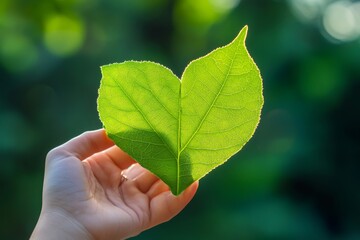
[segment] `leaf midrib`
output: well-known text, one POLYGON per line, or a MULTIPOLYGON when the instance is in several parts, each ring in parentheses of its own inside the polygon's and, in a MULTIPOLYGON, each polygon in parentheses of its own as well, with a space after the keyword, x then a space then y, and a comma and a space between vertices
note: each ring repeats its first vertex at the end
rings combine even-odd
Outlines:
MULTIPOLYGON (((236 51, 235 51, 230 65, 226 74, 225 79, 222 84, 217 94, 211 104, 207 111, 204 115, 201 121, 196 129, 187 142, 184 146, 180 151, 180 153, 184 151, 188 145, 192 140, 198 132, 204 122, 214 105, 221 93, 227 81, 235 59, 236 51)), ((240 40, 236 47, 236 50, 237 50, 240 43, 240 40)), ((180 107, 181 109, 181 106, 180 107)))
MULTIPOLYGON (((204 115, 201 121, 196 129, 192 135, 184 146, 183 148, 181 145, 181 114, 182 112, 181 97, 182 81, 181 81, 179 93, 179 102, 178 133, 178 141, 177 168, 177 175, 176 184, 177 188, 176 191, 177 195, 179 193, 180 173, 180 157, 181 153, 185 150, 188 145, 192 140, 198 132, 214 105, 221 93, 224 87, 227 82, 229 75, 234 63, 235 57, 237 53, 235 50, 231 61, 231 62, 224 80, 218 92, 207 111, 204 115)), ((239 47, 240 43, 240 41, 239 41, 236 46, 236 51, 239 47)))
POLYGON ((179 194, 180 184, 180 167, 181 143, 181 112, 182 114, 181 102, 182 82, 180 82, 179 92, 178 103, 179 108, 178 113, 178 131, 177 142, 178 140, 177 147, 177 156, 176 177, 176 193, 179 194))

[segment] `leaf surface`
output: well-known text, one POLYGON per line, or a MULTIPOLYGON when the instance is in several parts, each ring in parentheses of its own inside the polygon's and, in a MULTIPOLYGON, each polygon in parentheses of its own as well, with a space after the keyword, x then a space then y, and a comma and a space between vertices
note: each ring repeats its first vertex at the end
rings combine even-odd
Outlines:
POLYGON ((217 49, 205 56, 190 63, 185 70, 181 80, 165 67, 155 63, 130 61, 102 66, 102 78, 98 100, 98 109, 101 120, 109 136, 115 143, 143 166, 152 172, 168 184, 172 192, 178 195, 192 183, 201 178, 213 169, 223 163, 242 148, 253 134, 259 122, 263 103, 262 88, 262 82, 259 70, 244 46, 248 27, 244 27, 236 38, 229 45, 217 49))

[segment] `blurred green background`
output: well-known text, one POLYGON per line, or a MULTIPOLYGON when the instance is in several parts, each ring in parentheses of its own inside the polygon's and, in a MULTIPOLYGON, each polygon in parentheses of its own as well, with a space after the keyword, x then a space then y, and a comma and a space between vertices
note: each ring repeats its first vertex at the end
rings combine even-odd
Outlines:
POLYGON ((307 0, 102 0, 0 0, 0 11, 0 239, 28 239, 36 222, 41 206, 41 193, 45 154, 52 148, 85 131, 101 127, 96 108, 97 91, 101 76, 99 66, 126 60, 151 60, 170 67, 179 77, 188 62, 230 42, 246 23, 249 27, 247 46, 263 75, 265 103, 260 124, 254 136, 241 152, 200 181, 199 193, 186 209, 171 221, 143 233, 134 239, 312 239, 360 239, 360 149, 359 145, 360 103, 358 99, 360 92, 360 1, 307 0))

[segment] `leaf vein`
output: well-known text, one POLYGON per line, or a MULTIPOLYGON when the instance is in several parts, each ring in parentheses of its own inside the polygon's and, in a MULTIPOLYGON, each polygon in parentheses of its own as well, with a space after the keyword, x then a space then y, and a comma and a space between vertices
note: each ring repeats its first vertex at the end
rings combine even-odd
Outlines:
MULTIPOLYGON (((217 95, 215 97, 213 101, 205 114, 202 119, 198 126, 192 135, 184 146, 182 147, 181 152, 185 149, 195 136, 203 124, 213 106, 217 100, 228 79, 228 75, 229 75, 231 70, 234 63, 235 58, 236 54, 236 51, 232 59, 231 57, 231 63, 224 80, 217 95)), ((239 48, 240 42, 240 40, 237 44, 236 49, 237 50, 239 48)))
POLYGON ((143 118, 147 123, 154 131, 159 137, 163 142, 164 144, 173 155, 176 159, 176 154, 175 156, 174 152, 169 145, 168 142, 163 139, 162 135, 158 133, 158 132, 155 128, 147 118, 143 111, 137 104, 129 95, 119 83, 113 78, 112 78, 113 80, 124 93, 127 98, 128 98, 141 114, 143 118))

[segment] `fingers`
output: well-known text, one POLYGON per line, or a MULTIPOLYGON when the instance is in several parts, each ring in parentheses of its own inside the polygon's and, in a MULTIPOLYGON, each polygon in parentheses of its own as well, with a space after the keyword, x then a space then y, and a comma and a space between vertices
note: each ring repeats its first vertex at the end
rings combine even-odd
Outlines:
POLYGON ((155 182, 159 180, 158 177, 153 174, 149 171, 138 164, 134 164, 129 168, 124 171, 123 170, 123 175, 129 180, 135 183, 135 184, 140 191, 144 193, 148 192, 148 190, 152 187, 155 182))
POLYGON ((49 154, 54 154, 56 155, 60 153, 63 155, 71 155, 76 157, 81 160, 83 160, 95 153, 102 151, 114 145, 114 144, 107 136, 104 129, 98 129, 100 130, 90 131, 86 132, 72 139, 60 146, 52 150, 49 154))
POLYGON ((91 167, 93 173, 96 178, 103 185, 108 187, 109 186, 118 187, 122 180, 122 171, 130 166, 136 162, 134 160, 119 148, 116 146, 112 146, 106 150, 95 154, 83 161, 83 163, 88 163, 91 167))
POLYGON ((103 152, 118 168, 122 169, 126 169, 136 162, 133 158, 132 158, 126 153, 118 147, 116 146, 114 146, 110 148, 103 152))
POLYGON ((147 193, 149 199, 152 199, 164 192, 169 191, 169 187, 161 180, 160 179, 154 183, 150 188, 147 193))
POLYGON ((190 201, 194 196, 198 188, 198 182, 195 182, 182 193, 178 196, 174 196, 170 191, 163 192, 151 199, 150 205, 151 217, 150 224, 149 228, 169 220, 179 213, 190 201))

